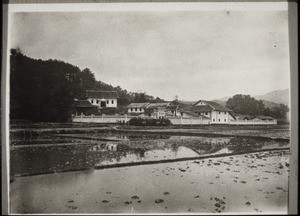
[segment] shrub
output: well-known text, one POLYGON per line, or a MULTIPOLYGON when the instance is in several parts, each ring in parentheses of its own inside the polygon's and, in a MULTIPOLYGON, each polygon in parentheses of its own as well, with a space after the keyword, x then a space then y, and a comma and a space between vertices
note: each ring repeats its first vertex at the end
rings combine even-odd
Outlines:
POLYGON ((167 126, 171 124, 170 120, 168 119, 152 119, 136 118, 131 118, 129 121, 129 125, 140 126, 167 126))

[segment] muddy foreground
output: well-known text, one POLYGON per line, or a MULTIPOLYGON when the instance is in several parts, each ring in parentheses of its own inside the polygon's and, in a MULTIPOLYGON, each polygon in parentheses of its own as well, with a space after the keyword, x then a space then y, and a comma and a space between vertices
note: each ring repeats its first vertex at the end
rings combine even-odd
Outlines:
POLYGON ((279 151, 270 151, 217 158, 158 164, 96 170, 92 169, 74 172, 68 172, 22 177, 16 178, 10 185, 11 213, 225 213, 252 213, 287 214, 289 159, 289 150, 283 150, 279 151))

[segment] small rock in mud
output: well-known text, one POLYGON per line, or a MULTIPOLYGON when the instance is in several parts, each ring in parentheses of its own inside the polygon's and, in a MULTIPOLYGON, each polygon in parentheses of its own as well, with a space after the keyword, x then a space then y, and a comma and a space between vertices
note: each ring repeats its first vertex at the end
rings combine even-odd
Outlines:
POLYGON ((111 192, 106 192, 106 194, 111 194, 111 192))
POLYGON ((215 165, 220 165, 220 163, 212 163, 215 165))
POLYGON ((248 206, 252 205, 251 204, 248 200, 245 204, 248 206))
POLYGON ((214 205, 219 208, 221 207, 221 204, 217 203, 214 205))
POLYGON ((132 201, 127 201, 123 203, 127 205, 132 203, 132 201))
POLYGON ((186 172, 186 170, 182 168, 177 168, 182 172, 186 172))
POLYGON ((257 212, 262 212, 262 211, 256 208, 254 210, 257 212))
POLYGON ((70 200, 69 198, 68 203, 73 203, 75 201, 71 199, 70 200))
POLYGON ((195 198, 199 198, 199 194, 198 196, 193 197, 195 198))
POLYGON ((139 199, 139 197, 135 195, 130 198, 132 199, 139 199))
POLYGON ((284 168, 282 164, 280 162, 278 168, 281 169, 283 169, 284 168))
POLYGON ((103 200, 102 203, 108 203, 110 201, 106 200, 103 200))
POLYGON ((162 193, 165 195, 168 195, 170 193, 166 191, 167 192, 162 193))
POLYGON ((156 198, 155 203, 161 203, 165 201, 162 199, 157 199, 156 198))
POLYGON ((241 183, 245 184, 247 182, 245 181, 241 181, 241 183))
POLYGON ((141 203, 141 200, 136 201, 139 203, 141 203))

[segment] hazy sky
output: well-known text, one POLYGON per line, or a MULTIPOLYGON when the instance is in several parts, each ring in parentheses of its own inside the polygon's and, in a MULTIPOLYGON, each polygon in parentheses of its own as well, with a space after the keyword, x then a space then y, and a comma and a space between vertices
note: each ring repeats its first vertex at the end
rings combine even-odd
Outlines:
POLYGON ((184 100, 215 99, 240 93, 253 95, 264 94, 270 91, 290 88, 289 72, 288 28, 287 11, 223 11, 172 11, 116 12, 112 11, 92 12, 71 12, 15 13, 12 20, 11 48, 19 47, 29 57, 44 59, 59 59, 75 65, 82 69, 87 68, 91 69, 97 79, 114 86, 118 85, 129 91, 140 91, 169 100, 173 100, 175 95, 184 100))

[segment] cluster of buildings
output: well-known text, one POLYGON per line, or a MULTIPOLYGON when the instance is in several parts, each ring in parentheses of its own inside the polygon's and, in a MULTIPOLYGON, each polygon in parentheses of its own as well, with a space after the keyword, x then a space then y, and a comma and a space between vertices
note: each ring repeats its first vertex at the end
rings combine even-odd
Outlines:
MULTIPOLYGON (((274 120, 273 118, 264 116, 256 116, 236 115, 229 109, 215 102, 202 100, 200 100, 193 104, 188 106, 184 106, 180 105, 177 101, 158 103, 144 102, 146 103, 132 103, 122 109, 121 113, 116 112, 115 115, 123 114, 127 114, 128 117, 147 117, 160 119, 163 118, 169 118, 169 119, 178 117, 185 118, 192 118, 205 120, 212 124, 228 124, 234 121, 245 121, 249 120, 256 121, 256 120, 260 121, 265 120, 269 121, 274 120)), ((117 111, 118 105, 118 96, 116 91, 104 91, 86 90, 86 100, 76 100, 75 105, 76 115, 89 115, 97 113, 101 114, 104 109, 109 108, 115 108, 117 111)))

